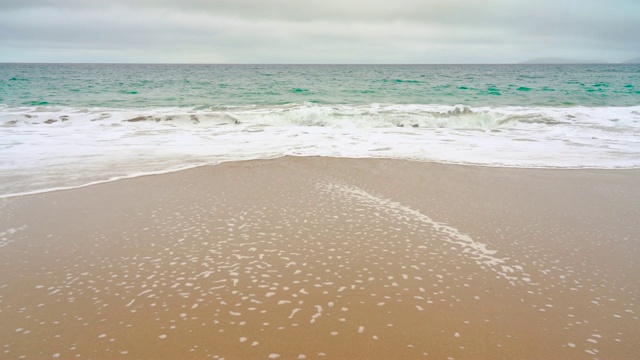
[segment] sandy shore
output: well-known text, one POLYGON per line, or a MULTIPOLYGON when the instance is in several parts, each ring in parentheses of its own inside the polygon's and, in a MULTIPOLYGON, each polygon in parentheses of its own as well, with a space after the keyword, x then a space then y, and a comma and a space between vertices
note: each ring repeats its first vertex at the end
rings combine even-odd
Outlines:
POLYGON ((218 359, 407 358, 539 359, 636 358, 640 357, 640 170, 557 170, 505 169, 432 164, 394 160, 311 158, 283 158, 272 160, 229 163, 163 175, 136 178, 77 189, 0 200, 0 353, 2 358, 214 358, 218 359))

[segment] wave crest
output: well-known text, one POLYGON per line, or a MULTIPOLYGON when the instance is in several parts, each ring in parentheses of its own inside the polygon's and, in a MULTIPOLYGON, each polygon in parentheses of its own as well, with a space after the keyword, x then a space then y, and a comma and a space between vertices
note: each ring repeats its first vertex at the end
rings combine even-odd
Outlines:
POLYGON ((23 108, 0 108, 0 127, 34 125, 66 126, 91 124, 159 123, 177 126, 183 125, 208 126, 235 125, 241 124, 267 126, 314 126, 337 128, 379 128, 408 127, 434 129, 463 129, 488 131, 520 128, 533 130, 556 125, 576 126, 588 124, 619 130, 621 126, 637 127, 640 107, 612 108, 581 108, 507 107, 472 107, 461 105, 401 105, 397 104, 339 105, 296 104, 292 105, 261 107, 214 107, 203 109, 186 109, 182 108, 131 110, 39 107, 23 108))

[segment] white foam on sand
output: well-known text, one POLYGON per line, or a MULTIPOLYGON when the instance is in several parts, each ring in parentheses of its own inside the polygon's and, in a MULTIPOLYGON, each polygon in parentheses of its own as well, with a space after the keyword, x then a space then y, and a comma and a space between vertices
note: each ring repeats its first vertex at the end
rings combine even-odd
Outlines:
POLYGON ((488 245, 474 240, 471 236, 449 225, 434 220, 419 211, 394 201, 377 196, 355 186, 332 183, 319 183, 318 186, 321 190, 340 195, 367 207, 383 212, 402 221, 417 221, 429 226, 442 235, 440 239, 446 242, 457 246, 462 254, 473 260, 481 267, 493 271, 501 277, 513 284, 517 283, 530 284, 530 275, 526 274, 522 266, 509 258, 498 256, 497 250, 491 250, 488 245))
POLYGON ((0 231, 0 248, 5 246, 14 241, 14 239, 11 235, 23 230, 26 229, 26 225, 18 228, 10 228, 3 231, 0 231))

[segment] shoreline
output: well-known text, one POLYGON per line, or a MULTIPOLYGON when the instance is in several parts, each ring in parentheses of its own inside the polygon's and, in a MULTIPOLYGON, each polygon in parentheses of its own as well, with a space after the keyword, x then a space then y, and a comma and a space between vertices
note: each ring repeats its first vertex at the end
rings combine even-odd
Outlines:
POLYGON ((143 177, 154 176, 160 176, 177 172, 187 171, 201 167, 215 166, 227 163, 238 163, 256 161, 263 161, 284 158, 318 158, 335 159, 358 160, 377 160, 402 161, 427 164, 453 166, 506 169, 529 170, 589 171, 627 171, 640 170, 640 167, 631 166, 629 167, 564 167, 542 166, 537 167, 533 166, 519 166, 488 164, 452 162, 447 162, 431 160, 423 160, 404 158, 372 157, 358 157, 310 155, 297 155, 286 154, 278 156, 262 158, 230 160, 221 160, 215 163, 204 163, 196 165, 192 165, 175 169, 152 171, 135 174, 113 177, 108 179, 92 181, 84 184, 66 187, 56 187, 37 190, 5 194, 0 194, 0 199, 6 199, 25 196, 44 194, 52 192, 66 191, 88 187, 125 180, 143 177))
POLYGON ((290 157, 229 162, 163 174, 136 177, 73 189, 0 199, 0 320, 7 343, 1 350, 6 357, 58 357, 249 358, 418 358, 630 358, 640 353, 636 338, 640 331, 640 263, 637 259, 640 252, 640 169, 533 169, 469 166, 386 159, 290 157))

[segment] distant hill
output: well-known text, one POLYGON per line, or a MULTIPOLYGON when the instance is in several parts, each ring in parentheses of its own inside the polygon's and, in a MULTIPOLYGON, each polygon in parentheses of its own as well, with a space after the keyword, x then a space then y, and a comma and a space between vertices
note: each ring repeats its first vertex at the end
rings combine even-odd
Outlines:
POLYGON ((536 58, 538 59, 533 59, 520 63, 523 64, 603 64, 608 62, 601 60, 589 60, 577 59, 555 58, 536 58))
POLYGON ((640 64, 640 57, 635 57, 637 58, 630 59, 623 62, 623 63, 628 64, 640 64))

